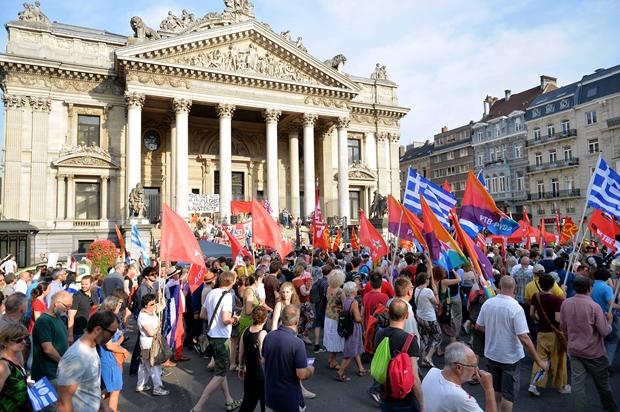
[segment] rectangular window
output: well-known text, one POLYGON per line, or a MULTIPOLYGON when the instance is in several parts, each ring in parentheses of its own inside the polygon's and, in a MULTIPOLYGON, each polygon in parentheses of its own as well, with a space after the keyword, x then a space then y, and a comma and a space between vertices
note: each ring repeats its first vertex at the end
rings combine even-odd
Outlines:
POLYGON ((454 152, 448 152, 447 155, 447 160, 454 160, 455 156, 454 152))
POLYGON ((524 177, 521 175, 517 175, 516 179, 516 183, 517 191, 523 191, 524 189, 524 177))
POLYGON ((468 156, 468 149, 466 148, 462 148, 460 151, 459 155, 460 157, 464 157, 468 156))
POLYGON ((75 182, 75 219, 80 220, 95 220, 100 219, 100 184, 93 182, 75 182))
POLYGON ((553 150, 549 150, 549 163, 556 163, 557 161, 557 152, 554 148, 553 150))
POLYGON ((504 175, 500 175, 499 178, 498 182, 499 188, 498 187, 499 192, 503 192, 502 193, 506 191, 506 179, 504 175))
POLYGON ((538 128, 534 128, 533 132, 534 140, 540 140, 541 136, 541 133, 540 128, 536 127, 538 128))
POLYGON ((484 161, 484 155, 478 155, 477 158, 477 166, 482 166, 484 161))
POLYGON ((78 145, 87 146, 85 147, 95 146, 100 147, 100 120, 99 116, 82 115, 78 115, 78 127, 77 134, 78 132, 77 141, 78 145))
POLYGON ((537 181, 537 190, 538 198, 542 198, 544 195, 545 188, 544 187, 544 181, 537 181))
POLYGON ((355 190, 353 191, 349 191, 350 217, 351 219, 355 219, 356 221, 359 217, 360 199, 360 192, 359 190, 355 190))
POLYGON ((559 179, 557 178, 552 178, 551 181, 551 187, 553 195, 553 197, 558 197, 559 195, 560 186, 559 179))
POLYGON ((519 145, 514 147, 514 158, 518 159, 522 157, 522 146, 519 145))
POLYGON ((548 137, 552 137, 555 133, 555 129, 554 125, 550 124, 551 125, 547 125, 547 135, 548 137))
POLYGON ((355 162, 360 162, 361 160, 361 141, 358 139, 348 139, 348 159, 349 165, 355 162))
POLYGON ((567 190, 568 191, 570 192, 574 190, 574 177, 572 176, 566 176, 565 179, 565 186, 567 190))
POLYGON ((586 119, 586 123, 587 125, 591 125, 597 123, 597 116, 596 111, 590 111, 585 113, 586 119))
POLYGON ((515 132, 521 131, 522 129, 522 125, 521 120, 522 119, 519 118, 515 119, 515 132))
POLYGON ((572 147, 570 146, 566 146, 563 148, 564 152, 564 158, 565 160, 569 160, 572 159, 572 147))
POLYGON ((500 125, 498 124, 496 124, 494 130, 495 128, 495 135, 496 137, 500 136, 501 131, 500 130, 500 125))
POLYGON ((478 142, 481 142, 483 139, 483 130, 481 129, 477 131, 477 138, 478 142))
POLYGON ((570 123, 568 120, 564 120, 561 124, 562 130, 562 134, 563 136, 567 136, 569 132, 570 128, 570 123))
POLYGON ((78 248, 77 253, 81 254, 84 253, 84 254, 87 253, 88 249, 88 248, 90 245, 94 240, 90 239, 88 240, 78 240, 78 248))
POLYGON ((535 154, 535 165, 538 166, 542 165, 543 161, 542 160, 542 153, 539 152, 535 154))
MULTIPOLYGON (((244 172, 232 172, 232 194, 233 200, 245 200, 245 195, 244 197, 245 189, 245 179, 244 172)), ((214 173, 214 193, 219 195, 219 179, 219 172, 217 169, 214 173)))
POLYGON ((599 148, 599 143, 598 138, 593 138, 595 139, 588 139, 588 152, 591 153, 597 153, 600 151, 599 148))

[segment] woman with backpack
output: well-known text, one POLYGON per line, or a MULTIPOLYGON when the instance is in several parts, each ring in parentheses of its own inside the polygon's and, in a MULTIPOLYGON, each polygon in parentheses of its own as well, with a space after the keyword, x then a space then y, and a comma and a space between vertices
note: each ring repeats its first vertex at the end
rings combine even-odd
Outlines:
POLYGON ((347 311, 353 324, 352 334, 345 338, 343 353, 343 359, 336 375, 335 379, 341 382, 347 382, 351 380, 346 374, 346 369, 353 358, 358 369, 357 375, 362 377, 366 375, 367 371, 364 367, 361 361, 361 354, 364 353, 364 346, 362 340, 362 311, 359 303, 356 298, 358 287, 355 282, 350 281, 344 284, 343 288, 344 298, 342 311, 347 311))
POLYGON ((441 343, 442 337, 440 328, 435 310, 437 303, 437 295, 435 287, 429 289, 430 277, 425 273, 418 273, 416 277, 416 286, 414 290, 414 306, 416 309, 416 315, 421 342, 421 366, 434 367, 432 357, 435 352, 441 343))

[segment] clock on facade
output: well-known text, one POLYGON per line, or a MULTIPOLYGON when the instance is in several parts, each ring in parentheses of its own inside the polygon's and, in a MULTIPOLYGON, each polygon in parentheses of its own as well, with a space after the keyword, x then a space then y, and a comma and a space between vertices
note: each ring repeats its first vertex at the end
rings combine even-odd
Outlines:
POLYGON ((149 130, 144 134, 143 141, 145 148, 150 151, 154 151, 158 149, 160 145, 161 141, 161 138, 158 132, 154 130, 149 130))

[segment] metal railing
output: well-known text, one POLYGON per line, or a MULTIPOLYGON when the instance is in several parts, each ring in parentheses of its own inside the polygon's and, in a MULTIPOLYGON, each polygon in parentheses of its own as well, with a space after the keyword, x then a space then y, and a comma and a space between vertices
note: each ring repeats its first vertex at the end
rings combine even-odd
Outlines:
POLYGON ((557 160, 553 162, 544 163, 536 165, 530 165, 526 168, 528 172, 533 172, 546 170, 554 168, 559 168, 577 166, 579 165, 579 158, 574 157, 572 158, 560 160, 557 160))
POLYGON ((530 139, 526 141, 526 147, 530 147, 542 144, 549 142, 560 140, 571 137, 577 137, 577 129, 570 129, 566 131, 561 131, 550 136, 545 136, 538 139, 530 139))
POLYGON ((581 189, 574 189, 570 190, 566 189, 564 190, 559 190, 547 192, 532 193, 528 196, 528 200, 536 200, 555 199, 562 198, 581 197, 581 189))
POLYGON ((75 220, 74 223, 74 227, 97 227, 101 224, 99 219, 83 219, 81 220, 75 220))

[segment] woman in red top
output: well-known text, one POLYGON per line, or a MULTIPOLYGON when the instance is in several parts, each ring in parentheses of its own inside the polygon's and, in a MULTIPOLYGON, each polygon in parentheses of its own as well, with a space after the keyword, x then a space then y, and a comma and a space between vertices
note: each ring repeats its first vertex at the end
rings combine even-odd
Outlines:
POLYGON ((46 297, 49 292, 49 283, 45 282, 40 282, 31 292, 31 314, 28 328, 28 332, 32 335, 32 330, 36 321, 40 315, 47 311, 46 297))
POLYGON ((310 301, 310 294, 312 286, 312 276, 306 271, 302 265, 297 265, 294 269, 295 277, 292 282, 299 298, 301 304, 300 309, 300 319, 298 327, 298 331, 303 337, 303 341, 308 344, 313 344, 308 335, 314 324, 314 312, 312 303, 310 301))

